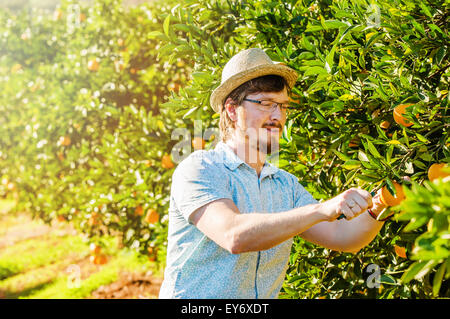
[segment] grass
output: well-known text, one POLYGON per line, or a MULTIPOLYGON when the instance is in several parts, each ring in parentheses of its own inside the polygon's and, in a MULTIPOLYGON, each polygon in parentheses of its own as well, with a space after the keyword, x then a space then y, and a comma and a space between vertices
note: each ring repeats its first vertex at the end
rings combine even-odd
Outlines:
MULTIPOLYGON (((27 239, 13 240, 11 245, 0 248, 0 298, 23 299, 67 299, 90 298, 93 291, 97 290, 100 286, 110 284, 117 280, 122 272, 135 272, 144 273, 150 270, 159 278, 161 273, 147 257, 139 254, 134 250, 119 248, 118 238, 105 236, 101 239, 103 246, 102 252, 108 256, 108 262, 103 265, 94 265, 89 260, 90 253, 88 240, 85 236, 62 232, 60 228, 53 226, 49 232, 27 239)), ((30 231, 45 224, 43 222, 20 215, 7 214, 1 208, 8 206, 0 199, 0 240, 12 232, 19 233, 30 231)))
POLYGON ((78 285, 72 279, 69 275, 60 277, 55 281, 36 292, 28 295, 19 297, 21 299, 31 299, 35 298, 40 299, 77 299, 88 298, 92 292, 99 288, 100 286, 109 284, 117 280, 121 271, 138 271, 147 270, 150 266, 149 262, 144 262, 137 253, 128 250, 124 250, 107 264, 103 266, 101 270, 80 281, 78 285))
POLYGON ((6 248, 3 253, 0 254, 0 280, 4 279, 13 275, 42 266, 47 264, 51 264, 65 257, 71 252, 80 252, 88 250, 88 244, 83 242, 81 236, 66 236, 62 237, 51 235, 46 238, 37 238, 23 241, 6 248))
POLYGON ((0 213, 6 213, 10 211, 10 210, 16 206, 16 202, 15 200, 7 199, 1 199, 0 202, 0 213))

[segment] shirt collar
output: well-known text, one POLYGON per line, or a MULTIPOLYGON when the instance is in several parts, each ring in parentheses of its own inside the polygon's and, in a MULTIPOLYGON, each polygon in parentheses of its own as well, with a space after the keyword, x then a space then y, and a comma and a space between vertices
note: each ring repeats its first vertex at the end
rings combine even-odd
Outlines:
MULTIPOLYGON (((225 143, 223 141, 219 141, 215 148, 220 153, 222 153, 223 164, 231 170, 235 170, 241 165, 245 165, 252 169, 251 167, 235 154, 233 150, 225 143)), ((266 160, 260 175, 260 179, 264 178, 265 176, 274 175, 279 169, 275 166, 267 162, 266 160)))

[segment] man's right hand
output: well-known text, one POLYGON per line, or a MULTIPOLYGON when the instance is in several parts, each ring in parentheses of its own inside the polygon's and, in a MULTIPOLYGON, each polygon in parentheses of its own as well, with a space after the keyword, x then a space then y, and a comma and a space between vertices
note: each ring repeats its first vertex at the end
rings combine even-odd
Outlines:
POLYGON ((333 221, 337 219, 342 213, 347 220, 351 220, 367 210, 373 206, 372 198, 371 194, 367 191, 360 189, 355 188, 351 188, 336 196, 320 204, 321 208, 320 210, 323 215, 323 219, 327 221, 333 221))

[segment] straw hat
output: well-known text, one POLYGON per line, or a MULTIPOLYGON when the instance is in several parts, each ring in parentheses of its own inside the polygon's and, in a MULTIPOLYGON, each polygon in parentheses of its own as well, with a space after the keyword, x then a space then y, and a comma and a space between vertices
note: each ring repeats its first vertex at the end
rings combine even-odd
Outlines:
POLYGON ((228 61, 223 70, 221 83, 212 93, 210 100, 210 104, 214 111, 219 112, 223 103, 225 98, 236 88, 242 84, 252 79, 266 75, 278 75, 285 78, 290 88, 294 85, 297 79, 297 72, 281 63, 272 61, 268 55, 261 49, 257 48, 252 48, 240 52, 235 55, 228 61))

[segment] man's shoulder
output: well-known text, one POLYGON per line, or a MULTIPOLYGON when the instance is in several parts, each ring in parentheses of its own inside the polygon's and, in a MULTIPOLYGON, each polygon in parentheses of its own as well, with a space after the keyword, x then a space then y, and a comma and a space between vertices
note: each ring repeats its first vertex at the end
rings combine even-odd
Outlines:
POLYGON ((174 173, 182 171, 191 170, 200 170, 213 167, 216 169, 220 169, 220 165, 223 161, 219 158, 219 154, 213 149, 208 150, 197 150, 191 153, 182 160, 177 166, 174 173))
MULTIPOLYGON (((281 168, 278 168, 277 173, 282 178, 290 182, 295 184, 296 183, 299 181, 299 178, 295 175, 281 168)), ((271 165, 273 165, 272 163, 271 165)))

